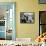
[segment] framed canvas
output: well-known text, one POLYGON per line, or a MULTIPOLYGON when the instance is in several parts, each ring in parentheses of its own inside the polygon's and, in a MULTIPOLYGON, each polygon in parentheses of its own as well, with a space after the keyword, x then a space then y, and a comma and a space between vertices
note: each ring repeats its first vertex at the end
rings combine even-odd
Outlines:
POLYGON ((15 2, 0 2, 0 40, 15 40, 15 27, 16 29, 15 24, 15 6, 16 8, 15 2))
POLYGON ((40 4, 46 4, 46 0, 38 0, 40 4))
POLYGON ((34 23, 34 19, 35 17, 34 12, 20 12, 20 23, 31 23, 29 24, 33 23, 32 24, 34 23))

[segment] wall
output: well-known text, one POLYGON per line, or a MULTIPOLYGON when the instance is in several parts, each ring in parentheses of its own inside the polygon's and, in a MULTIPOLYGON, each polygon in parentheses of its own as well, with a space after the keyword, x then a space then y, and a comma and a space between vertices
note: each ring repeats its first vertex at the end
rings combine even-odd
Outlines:
POLYGON ((38 0, 2 0, 4 1, 1 0, 0 2, 16 2, 16 37, 19 38, 26 38, 24 37, 29 38, 36 38, 38 36, 39 32, 39 10, 46 10, 46 4, 38 4, 38 0), (20 21, 20 12, 34 12, 35 14, 35 23, 33 24, 21 24, 20 21))

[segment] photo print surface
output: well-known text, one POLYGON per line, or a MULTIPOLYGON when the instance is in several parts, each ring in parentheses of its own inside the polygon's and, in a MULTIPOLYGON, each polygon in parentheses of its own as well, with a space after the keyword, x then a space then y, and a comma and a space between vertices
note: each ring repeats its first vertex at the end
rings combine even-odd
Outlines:
POLYGON ((33 24, 34 23, 34 19, 35 17, 33 12, 20 12, 20 23, 32 23, 33 24))

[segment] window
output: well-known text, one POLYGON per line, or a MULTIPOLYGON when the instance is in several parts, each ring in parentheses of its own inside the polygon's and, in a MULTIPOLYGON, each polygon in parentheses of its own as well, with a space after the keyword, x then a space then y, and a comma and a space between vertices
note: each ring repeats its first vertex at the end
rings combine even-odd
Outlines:
POLYGON ((39 11, 39 35, 45 33, 46 31, 46 11, 39 11))
POLYGON ((10 3, 6 2, 2 2, 4 3, 0 3, 0 40, 15 40, 15 3, 11 2, 12 3, 8 2, 10 3))

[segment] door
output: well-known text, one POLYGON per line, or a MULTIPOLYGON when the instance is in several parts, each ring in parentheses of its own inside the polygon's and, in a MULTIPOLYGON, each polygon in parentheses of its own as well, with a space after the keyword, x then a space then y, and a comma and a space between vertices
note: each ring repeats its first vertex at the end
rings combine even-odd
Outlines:
MULTIPOLYGON (((0 11, 1 15, 0 13, 0 17, 2 15, 2 19, 0 18, 0 22, 1 20, 5 21, 4 25, 5 23, 5 28, 2 29, 5 29, 3 33, 0 33, 1 37, 2 35, 5 39, 6 40, 15 40, 15 36, 16 38, 15 33, 16 35, 15 30, 16 30, 15 23, 15 3, 13 2, 8 2, 10 3, 6 2, 2 2, 4 3, 0 3, 0 11), (3 12, 3 15, 2 13, 3 12), (3 36, 3 35, 4 35, 5 36, 3 36), (2 12, 1 12, 1 11, 2 11, 2 12)), ((0 23, 0 25, 1 25, 1 24, 0 23)), ((2 38, 2 40, 3 40, 3 39, 2 38)))
POLYGON ((46 11, 39 11, 39 35, 45 33, 46 31, 46 11))

